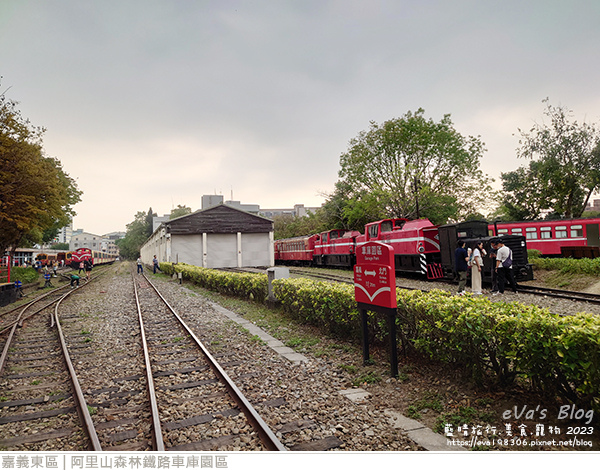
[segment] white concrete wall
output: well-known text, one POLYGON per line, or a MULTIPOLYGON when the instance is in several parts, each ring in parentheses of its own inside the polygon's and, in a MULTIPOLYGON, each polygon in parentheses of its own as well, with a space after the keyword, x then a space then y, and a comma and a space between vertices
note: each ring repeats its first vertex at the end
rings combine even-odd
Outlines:
POLYGON ((141 248, 141 256, 144 263, 148 265, 152 264, 153 256, 156 255, 160 262, 179 262, 209 268, 236 267, 274 266, 274 250, 273 233, 202 234, 188 235, 169 235, 163 230, 157 230, 141 248))

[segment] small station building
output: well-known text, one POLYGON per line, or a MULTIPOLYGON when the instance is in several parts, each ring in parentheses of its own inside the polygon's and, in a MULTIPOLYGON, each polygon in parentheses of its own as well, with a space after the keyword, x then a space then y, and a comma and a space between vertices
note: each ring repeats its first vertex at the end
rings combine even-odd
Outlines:
POLYGON ((191 214, 167 221, 161 223, 141 248, 141 257, 144 264, 151 265, 154 255, 162 262, 182 263, 209 268, 274 266, 274 228, 272 220, 227 205, 221 204, 207 209, 199 210, 191 214))

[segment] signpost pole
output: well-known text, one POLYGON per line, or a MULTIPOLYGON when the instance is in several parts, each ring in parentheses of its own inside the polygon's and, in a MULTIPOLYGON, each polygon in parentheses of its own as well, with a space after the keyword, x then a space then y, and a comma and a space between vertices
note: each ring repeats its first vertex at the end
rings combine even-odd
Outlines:
POLYGON ((388 326, 390 338, 390 356, 391 376, 397 378, 398 376, 397 344, 396 321, 397 312, 397 308, 393 309, 389 309, 388 314, 388 326))
POLYGON ((369 346, 368 327, 367 319, 368 319, 367 313, 366 309, 361 308, 360 311, 361 316, 362 334, 363 363, 363 365, 369 364, 370 360, 369 346))

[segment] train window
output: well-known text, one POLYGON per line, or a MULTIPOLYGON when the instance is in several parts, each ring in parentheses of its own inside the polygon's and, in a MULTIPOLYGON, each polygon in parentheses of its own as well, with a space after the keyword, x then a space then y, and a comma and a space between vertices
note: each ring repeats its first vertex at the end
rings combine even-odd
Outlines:
POLYGON ((583 237, 583 229, 582 225, 575 225, 571 226, 571 232, 570 236, 573 237, 583 237))
POLYGON ((395 227, 402 229, 406 221, 404 220, 396 220, 394 223, 395 227))
POLYGON ((551 229, 551 227, 541 227, 540 230, 541 234, 540 238, 544 239, 548 239, 552 238, 551 229))
POLYGON ((393 230, 393 226, 392 221, 385 221, 381 223, 381 231, 384 232, 390 232, 393 230))
POLYGON ((526 230, 526 238, 531 240, 536 239, 538 239, 537 227, 527 227, 526 230))
POLYGON ((333 240, 338 238, 339 237, 339 233, 337 231, 334 231, 330 232, 330 240, 333 240))
POLYGON ((371 225, 368 230, 369 232, 369 237, 372 238, 376 238, 378 235, 378 225, 371 225))
POLYGON ((511 231, 512 234, 515 235, 521 235, 522 233, 522 228, 512 228, 511 231))
POLYGON ((498 234, 506 234, 508 233, 508 229, 498 229, 498 234))
POLYGON ((467 233, 466 231, 460 232, 461 231, 457 232, 457 237, 460 238, 465 238, 467 237, 467 233))
POLYGON ((556 226, 555 229, 555 237, 558 238, 567 238, 567 227, 565 226, 556 226))

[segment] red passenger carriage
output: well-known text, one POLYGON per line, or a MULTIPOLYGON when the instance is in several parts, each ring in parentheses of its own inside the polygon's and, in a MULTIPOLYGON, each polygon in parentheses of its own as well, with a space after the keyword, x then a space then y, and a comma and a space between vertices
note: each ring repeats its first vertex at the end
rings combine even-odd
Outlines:
POLYGON ((539 250, 543 256, 553 256, 594 257, 599 256, 600 238, 600 218, 591 218, 587 219, 568 219, 516 222, 497 222, 488 226, 490 236, 515 235, 525 236, 528 249, 539 250))
POLYGON ((315 241, 318 235, 309 235, 279 240, 274 241, 274 251, 276 264, 307 265, 311 265, 313 261, 313 256, 315 244, 315 241))

